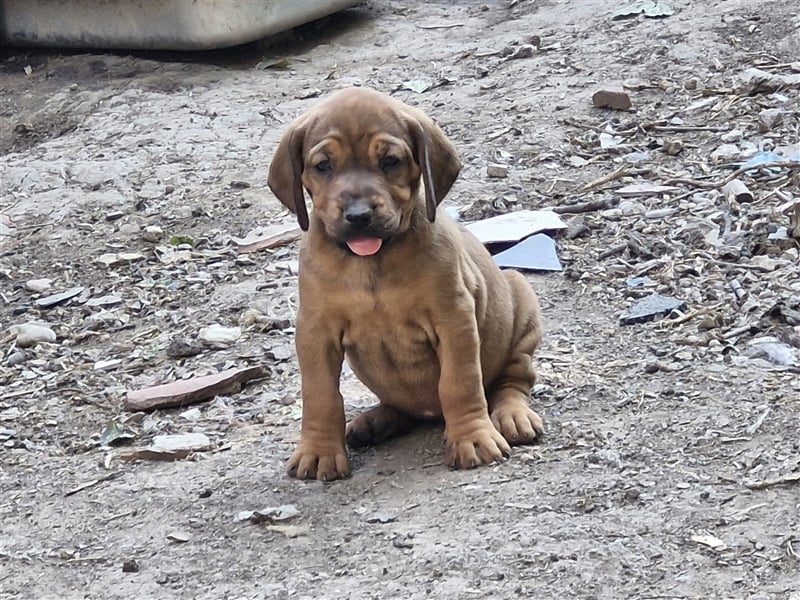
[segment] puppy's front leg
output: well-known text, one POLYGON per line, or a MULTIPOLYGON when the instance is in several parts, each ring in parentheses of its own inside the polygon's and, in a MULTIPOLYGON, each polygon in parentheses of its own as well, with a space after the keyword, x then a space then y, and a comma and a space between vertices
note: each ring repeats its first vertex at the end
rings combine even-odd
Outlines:
POLYGON ((333 338, 328 330, 330 324, 317 324, 299 315, 297 321, 296 346, 301 375, 301 388, 303 403, 300 443, 287 464, 287 473, 292 477, 330 481, 347 477, 351 473, 345 446, 345 421, 343 399, 339 390, 339 379, 344 356, 340 340, 333 338))
POLYGON ((501 460, 511 454, 511 447, 489 419, 487 402, 483 386, 480 358, 480 342, 474 312, 459 312, 446 317, 436 329, 439 341, 438 352, 440 364, 440 377, 438 391, 445 423, 446 462, 451 468, 471 468, 501 460))

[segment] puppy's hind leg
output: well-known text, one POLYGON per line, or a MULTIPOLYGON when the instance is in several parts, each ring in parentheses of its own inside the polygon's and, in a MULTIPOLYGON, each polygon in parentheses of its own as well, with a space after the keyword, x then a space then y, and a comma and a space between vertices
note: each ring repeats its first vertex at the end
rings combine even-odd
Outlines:
POLYGON ((357 416, 348 424, 346 432, 346 442, 351 449, 380 444, 394 437, 407 433, 413 428, 417 421, 408 414, 383 404, 379 404, 365 411, 357 416))
POLYGON ((541 340, 542 330, 538 299, 523 276, 514 271, 504 271, 513 292, 515 316, 513 344, 508 357, 508 362, 489 390, 488 399, 490 416, 493 423, 510 445, 532 443, 544 430, 542 418, 529 407, 530 392, 536 379, 536 375, 532 361, 532 357, 541 340))

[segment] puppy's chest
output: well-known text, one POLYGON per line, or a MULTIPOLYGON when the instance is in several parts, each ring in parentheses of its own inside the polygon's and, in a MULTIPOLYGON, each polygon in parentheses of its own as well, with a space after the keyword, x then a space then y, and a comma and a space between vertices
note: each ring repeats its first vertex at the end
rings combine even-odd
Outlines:
POLYGON ((414 300, 414 290, 407 290, 406 294, 390 293, 361 293, 351 297, 345 310, 347 315, 343 336, 344 350, 351 356, 357 355, 361 358, 370 362, 384 363, 387 368, 411 366, 422 360, 430 360, 431 355, 435 354, 435 339, 424 312, 414 300))

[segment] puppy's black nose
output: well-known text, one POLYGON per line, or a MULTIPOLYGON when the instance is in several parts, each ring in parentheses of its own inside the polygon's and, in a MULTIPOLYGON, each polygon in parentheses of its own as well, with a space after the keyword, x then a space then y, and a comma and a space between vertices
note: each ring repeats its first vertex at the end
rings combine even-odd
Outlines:
POLYGON ((344 218, 355 228, 360 229, 364 229, 368 227, 372 224, 373 210, 366 202, 360 201, 352 201, 347 203, 343 211, 344 218))

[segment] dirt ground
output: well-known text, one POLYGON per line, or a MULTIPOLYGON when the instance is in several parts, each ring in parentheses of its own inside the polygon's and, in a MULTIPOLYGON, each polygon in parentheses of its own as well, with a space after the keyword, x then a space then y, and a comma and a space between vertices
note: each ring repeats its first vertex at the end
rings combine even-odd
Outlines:
MULTIPOLYGON (((601 0, 482 2, 375 0, 296 30, 277 42, 197 55, 60 52, 4 48, 0 57, 0 323, 3 356, 0 368, 0 598, 715 598, 800 599, 800 461, 797 298, 800 294, 797 240, 771 246, 758 236, 782 223, 771 209, 799 189, 791 170, 779 169, 745 178, 757 198, 747 206, 735 204, 711 185, 732 171, 715 153, 727 138, 763 150, 800 143, 798 87, 759 92, 737 89, 737 78, 752 65, 789 76, 800 53, 800 13, 794 2, 749 0, 668 0, 676 14, 662 19, 611 19, 618 3, 601 0), (547 334, 538 357, 540 379, 531 401, 544 417, 548 432, 539 445, 517 448, 508 462, 471 471, 451 472, 442 463, 441 427, 432 425, 381 447, 353 453, 353 478, 330 484, 289 480, 283 469, 299 433, 298 372, 291 346, 296 295, 296 244, 251 254, 238 253, 230 238, 291 219, 266 187, 266 168, 284 125, 327 92, 349 85, 369 85, 424 108, 440 122, 463 155, 464 169, 446 203, 478 213, 605 202, 598 210, 563 215, 571 230, 556 241, 565 272, 528 277, 542 298, 547 334), (133 415, 124 409, 124 391, 237 366, 268 364, 270 377, 195 407, 133 415), (110 423, 127 427, 137 447, 161 433, 205 432, 214 448, 174 462, 120 460, 124 446, 100 443, 110 423), (651 290, 681 298, 689 307, 663 321, 621 325, 620 313, 651 290), (242 336, 231 346, 183 357, 171 350, 177 338, 193 345, 202 326, 241 324, 242 336), (606 82, 624 82, 634 105, 630 113, 592 108, 592 92, 606 82), (639 182, 674 183, 678 190, 633 201, 624 212, 617 188, 639 182), (58 339, 17 349, 10 326, 46 322, 58 339), (238 513, 283 505, 296 506, 298 516, 272 524, 239 521, 238 513), (35 300, 76 286, 85 288, 71 300, 43 309, 35 300), (779 362, 752 350, 767 337, 792 356, 779 362), (728 235, 723 245, 692 228, 700 221, 728 235), (488 178, 485 167, 496 161, 510 166, 506 179, 488 178), (761 111, 778 107, 782 120, 776 126, 759 124, 761 111), (107 265, 97 259, 107 253, 139 254, 107 265), (48 290, 32 291, 27 281, 50 278, 48 290), (147 226, 162 228, 161 240, 142 237, 147 226), (526 44, 534 46, 528 57, 505 59, 526 44), (433 85, 422 93, 407 88, 410 80, 433 85), (620 138, 601 146, 604 131, 620 138), (628 278, 647 276, 642 289, 628 278)), ((343 388, 350 415, 374 400, 346 373, 343 388)))

